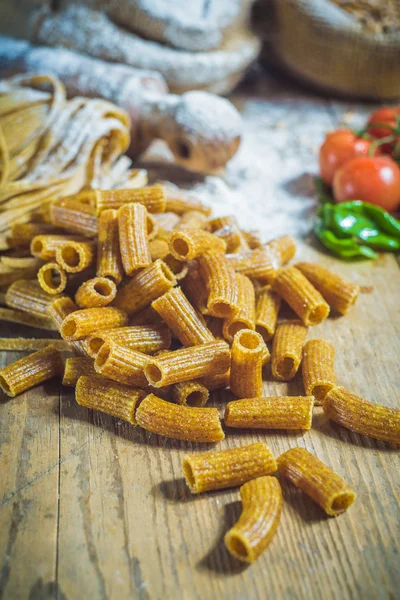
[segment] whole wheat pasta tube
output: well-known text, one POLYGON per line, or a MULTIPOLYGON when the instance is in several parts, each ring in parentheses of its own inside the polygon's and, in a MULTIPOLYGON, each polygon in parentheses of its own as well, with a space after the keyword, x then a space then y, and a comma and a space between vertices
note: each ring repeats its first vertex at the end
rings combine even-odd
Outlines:
POLYGON ((126 204, 137 203, 142 205, 151 213, 161 213, 165 211, 166 205, 165 193, 163 187, 159 185, 155 185, 147 187, 132 189, 96 190, 96 202, 97 214, 100 215, 104 210, 111 209, 118 209, 126 204))
POLYGON ((161 296, 152 303, 152 306, 172 330, 176 336, 184 346, 189 346, 201 344, 215 341, 213 336, 179 287, 175 287, 161 296))
POLYGON ((317 404, 320 404, 326 395, 336 384, 336 378, 334 368, 335 349, 329 342, 319 339, 309 341, 304 345, 302 363, 302 375, 304 388, 306 395, 314 395, 317 404))
POLYGON ((323 409, 328 418, 348 429, 354 432, 372 437, 376 439, 394 442, 400 445, 400 410, 376 404, 365 400, 353 394, 342 387, 334 387, 327 394, 322 402, 323 409))
POLYGON ((54 346, 50 345, 45 348, 22 358, 1 369, 0 370, 0 388, 9 396, 14 397, 19 394, 30 389, 35 386, 63 373, 63 364, 61 356, 58 350, 54 346))
POLYGON ((8 307, 14 308, 28 313, 35 316, 44 317, 48 316, 48 309, 54 297, 50 295, 42 289, 38 281, 19 279, 10 285, 7 290, 5 300, 8 307))
POLYGON ((184 456, 182 465, 186 482, 192 493, 201 493, 207 491, 238 486, 248 481, 262 476, 271 474, 277 471, 277 463, 269 448, 263 443, 255 443, 249 445, 223 450, 191 454, 184 456))
POLYGON ((208 294, 206 285, 195 263, 189 263, 189 270, 182 284, 183 291, 195 308, 203 315, 208 313, 207 303, 208 299, 208 294))
MULTIPOLYGON (((48 309, 48 315, 55 325, 58 331, 60 330, 63 320, 70 314, 78 310, 78 306, 67 296, 62 296, 53 299, 48 309)), ((82 355, 86 354, 83 340, 69 342, 72 347, 78 354, 82 355)))
POLYGON ((212 251, 224 253, 226 250, 226 244, 224 240, 215 236, 209 232, 198 229, 186 229, 182 230, 178 229, 172 233, 169 243, 170 252, 177 260, 186 261, 192 260, 208 251, 212 251))
POLYGON ((167 241, 160 239, 154 239, 149 242, 149 249, 152 261, 159 259, 164 259, 169 253, 169 246, 167 241))
POLYGON ((205 205, 193 195, 190 195, 187 191, 179 189, 178 187, 167 182, 162 182, 166 196, 166 212, 171 212, 182 215, 190 210, 195 210, 204 213, 207 217, 212 213, 212 208, 205 205))
POLYGON ((232 345, 232 351, 230 377, 230 388, 233 394, 241 398, 250 398, 262 395, 262 378, 263 356, 266 346, 260 334, 250 330, 242 330, 235 334, 232 345))
POLYGON ((275 534, 280 521, 282 506, 282 491, 278 480, 273 477, 265 476, 246 482, 240 489, 242 504, 242 512, 238 521, 226 534, 224 538, 225 545, 232 555, 242 561, 248 563, 253 563, 267 547, 275 534))
POLYGON ((225 436, 221 426, 218 410, 215 408, 202 408, 182 406, 166 401, 150 393, 141 403, 136 413, 136 419, 138 424, 145 429, 154 433, 175 439, 198 442, 211 443, 223 440, 225 436))
POLYGON ((310 497, 330 516, 337 516, 351 506, 355 500, 356 496, 354 492, 343 479, 312 454, 303 448, 293 448, 280 456, 277 461, 280 476, 288 480, 310 497))
POLYGON ((72 341, 79 340, 88 336, 99 330, 108 329, 127 325, 127 314, 118 309, 110 307, 103 307, 101 308, 89 308, 76 311, 66 316, 61 325, 60 330, 61 336, 68 341, 72 341))
POLYGON ((95 364, 95 370, 105 377, 127 385, 142 387, 147 387, 147 380, 144 374, 144 368, 147 364, 149 360, 148 356, 135 350, 127 348, 111 341, 107 341, 101 348, 96 357, 95 364))
POLYGON ((85 347, 87 352, 92 358, 96 357, 101 348, 106 342, 111 341, 122 346, 136 350, 145 354, 152 354, 158 351, 169 349, 171 342, 171 333, 169 328, 164 325, 149 324, 148 325, 121 327, 114 329, 101 331, 87 338, 85 342, 85 347))
POLYGON ((307 334, 308 328, 299 321, 290 321, 282 323, 277 327, 273 341, 271 360, 272 375, 279 380, 287 381, 291 379, 296 375, 302 359, 303 348, 307 334))
POLYGON ((300 271, 321 294, 329 305, 341 314, 346 314, 355 303, 360 292, 360 286, 347 281, 335 273, 320 265, 312 263, 302 262, 296 264, 296 268, 300 271))
POLYGON ((64 386, 68 386, 75 387, 79 378, 84 375, 92 378, 95 374, 94 363, 92 359, 87 357, 74 357, 72 358, 67 358, 65 362, 62 383, 64 386))
POLYGON ((110 209, 102 212, 99 218, 98 225, 97 263, 97 270, 96 272, 98 277, 108 277, 118 284, 122 280, 123 274, 123 269, 120 251, 117 211, 110 209))
POLYGON ((203 407, 206 405, 209 398, 209 390, 200 381, 188 381, 178 383, 172 386, 171 391, 171 398, 176 404, 194 407, 203 407))
POLYGON ((84 282, 78 289, 75 295, 75 301, 80 308, 87 308, 107 306, 109 304, 114 300, 117 292, 116 284, 112 280, 105 277, 95 277, 84 282))
POLYGON ((173 255, 169 253, 163 259, 165 263, 170 269, 174 275, 176 280, 179 281, 184 280, 188 272, 189 267, 187 262, 177 260, 173 255))
POLYGON ((314 403, 314 396, 303 396, 287 397, 269 397, 251 398, 233 401, 229 402, 226 407, 225 414, 225 424, 230 427, 238 428, 303 430, 307 430, 311 429, 312 417, 312 411, 314 403))
POLYGON ((265 246, 263 247, 235 254, 229 254, 225 256, 236 272, 241 273, 247 276, 251 279, 265 283, 270 283, 274 280, 276 273, 276 266, 274 258, 271 252, 265 246))
POLYGON ((77 382, 75 396, 77 403, 88 408, 105 413, 126 421, 133 425, 137 425, 135 414, 138 406, 146 394, 143 390, 133 388, 107 380, 100 376, 81 376, 77 382))
POLYGON ((326 319, 330 311, 329 306, 322 296, 298 269, 294 267, 287 267, 279 270, 275 279, 273 287, 273 291, 279 294, 289 305, 299 317, 305 325, 311 326, 319 324, 326 319))
POLYGON ((76 242, 72 241, 64 244, 57 248, 56 253, 56 261, 67 273, 77 273, 82 271, 92 264, 95 258, 95 247, 93 243, 88 241, 82 242, 76 242))
POLYGON ((157 260, 151 265, 138 273, 125 285, 118 290, 114 303, 115 306, 125 311, 128 315, 132 315, 147 307, 150 303, 176 285, 176 280, 172 272, 162 260, 157 260))
POLYGON ((137 270, 151 265, 152 261, 149 248, 147 230, 147 212, 146 207, 141 204, 128 204, 121 207, 118 212, 118 223, 120 250, 124 270, 127 275, 132 276, 137 270))
POLYGON ((36 236, 31 240, 30 249, 32 255, 46 261, 53 261, 56 257, 56 250, 61 246, 71 241, 85 241, 85 238, 75 235, 58 235, 47 234, 36 236))
POLYGON ((38 271, 37 276, 40 287, 47 293, 53 295, 63 292, 67 286, 68 280, 65 272, 56 262, 49 262, 42 266, 38 271))
POLYGON ((296 244, 294 239, 290 235, 286 235, 269 241, 266 245, 266 247, 271 250, 273 254, 276 258, 276 262, 279 267, 286 264, 294 257, 296 250, 296 244))
POLYGON ((10 237, 8 240, 11 247, 25 248, 29 248, 33 238, 39 235, 52 233, 57 231, 53 225, 41 223, 15 223, 12 227, 10 237))
POLYGON ((239 311, 238 300, 238 291, 236 275, 232 267, 223 254, 214 252, 208 252, 200 257, 198 261, 200 274, 207 288, 208 292, 207 309, 211 315, 221 318, 232 318, 239 311))
POLYGON ((184 381, 188 381, 202 377, 227 372, 230 362, 230 351, 228 345, 223 341, 214 341, 206 344, 198 345, 180 349, 174 352, 168 352, 156 358, 149 361, 145 368, 145 374, 150 385, 158 388, 167 385, 184 381))
POLYGON ((237 272, 236 276, 237 282, 239 311, 233 317, 224 320, 222 329, 223 335, 228 341, 232 342, 235 334, 242 329, 246 329, 255 330, 255 291, 252 281, 247 277, 237 272))
POLYGON ((270 286, 265 286, 257 292, 256 301, 256 331, 261 334, 265 342, 270 340, 273 336, 275 332, 281 303, 280 297, 272 291, 270 286))
POLYGON ((179 221, 175 226, 175 229, 206 229, 208 221, 207 216, 203 213, 199 211, 195 210, 190 210, 184 213, 179 221))
POLYGON ((95 214, 95 209, 88 204, 80 201, 73 196, 53 202, 50 207, 50 219, 53 225, 78 233, 86 237, 93 237, 97 236, 98 226, 97 218, 95 214))

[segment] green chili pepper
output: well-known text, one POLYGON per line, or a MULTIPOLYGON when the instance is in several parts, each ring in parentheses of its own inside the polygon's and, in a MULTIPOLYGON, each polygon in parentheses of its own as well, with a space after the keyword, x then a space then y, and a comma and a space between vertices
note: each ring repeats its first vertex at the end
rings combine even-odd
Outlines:
POLYGON ((327 248, 342 258, 360 257, 371 258, 376 258, 376 253, 370 248, 392 251, 400 250, 400 222, 380 207, 357 200, 334 204, 330 189, 322 180, 317 180, 316 186, 320 199, 321 205, 317 212, 319 219, 314 228, 316 235, 327 248))
POLYGON ((314 226, 314 231, 321 243, 333 253, 339 257, 345 259, 362 258, 375 259, 377 256, 375 252, 370 248, 359 244, 351 238, 338 238, 333 231, 325 227, 321 221, 314 226))

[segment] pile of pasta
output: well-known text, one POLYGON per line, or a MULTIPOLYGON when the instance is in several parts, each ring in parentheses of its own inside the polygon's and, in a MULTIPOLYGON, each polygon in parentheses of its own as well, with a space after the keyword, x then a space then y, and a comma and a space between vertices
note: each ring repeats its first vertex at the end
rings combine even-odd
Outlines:
MULTIPOLYGON (((320 404, 329 418, 352 431, 400 444, 400 411, 364 401, 336 383, 333 346, 321 338, 306 342, 307 330, 327 319, 331 309, 344 315, 355 304, 360 288, 317 264, 302 262, 288 266, 295 253, 295 241, 287 235, 263 244, 255 234, 243 231, 233 216, 212 218, 208 207, 181 190, 165 183, 134 189, 90 190, 52 202, 45 231, 40 224, 20 224, 12 229, 12 240, 31 252, 32 269, 37 269, 37 277, 15 279, 6 290, 1 317, 59 331, 62 338, 0 370, 0 387, 12 397, 54 376, 62 376, 63 385, 76 386, 76 400, 80 405, 109 414, 154 433, 176 439, 204 443, 220 442, 225 436, 218 409, 207 405, 211 391, 229 387, 234 399, 225 406, 224 423, 229 428, 310 430, 314 405, 320 404), (289 382, 301 368, 305 395, 294 397, 264 397, 263 392, 263 366, 270 361, 273 378, 289 382), (279 317, 282 301, 293 310, 297 318, 285 320, 279 317), (63 362, 61 351, 69 348, 77 354, 63 362), (271 354, 266 344, 272 339, 271 354)), ((305 449, 293 448, 276 459, 264 442, 229 449, 190 454, 183 459, 183 473, 193 494, 239 485, 244 512, 224 539, 229 552, 243 561, 252 562, 265 549, 277 529, 282 506, 281 486, 274 473, 298 486, 330 515, 339 515, 355 501, 355 493, 343 479, 305 449)))
POLYGON ((0 81, 0 251, 12 247, 9 240, 12 227, 15 223, 43 222, 42 210, 52 199, 74 194, 84 188, 134 187, 145 183, 142 176, 143 172, 130 169, 131 161, 123 154, 128 148, 130 141, 130 125, 128 115, 115 105, 101 99, 91 99, 80 97, 67 100, 64 85, 56 78, 45 75, 20 75, 0 81))

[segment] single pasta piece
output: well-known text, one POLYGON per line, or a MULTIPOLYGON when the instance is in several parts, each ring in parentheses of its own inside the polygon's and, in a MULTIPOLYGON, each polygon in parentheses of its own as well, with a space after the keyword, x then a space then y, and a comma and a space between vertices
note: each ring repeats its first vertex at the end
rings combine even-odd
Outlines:
POLYGON ((302 363, 302 375, 304 388, 306 395, 314 395, 316 404, 320 404, 326 395, 336 384, 336 378, 334 368, 335 348, 328 342, 321 339, 310 340, 304 345, 302 363))
POLYGON ((81 308, 101 307, 110 304, 115 298, 117 290, 116 285, 112 280, 105 277, 95 277, 84 282, 78 289, 75 295, 76 304, 81 308))
POLYGON ((272 375, 279 380, 287 381, 293 379, 297 372, 301 362, 304 343, 307 335, 308 329, 301 321, 288 321, 278 325, 273 341, 271 361, 272 375))
POLYGON ((365 400, 353 394, 342 387, 334 387, 327 394, 322 402, 323 409, 328 418, 348 429, 354 432, 372 437, 376 439, 394 442, 400 445, 400 410, 376 404, 365 400))
POLYGON ((183 457, 183 470, 186 482, 192 493, 200 493, 212 490, 221 489, 238 486, 252 479, 275 473, 277 469, 277 463, 270 450, 265 443, 261 442, 225 450, 190 454, 183 457))
POLYGON ((31 254, 36 257, 46 261, 53 261, 56 257, 56 250, 58 248, 66 243, 73 241, 85 241, 84 237, 73 235, 60 235, 43 234, 34 237, 31 242, 30 249, 31 254))
POLYGON ((0 370, 0 388, 9 396, 14 397, 19 394, 30 389, 35 386, 63 373, 63 363, 60 352, 54 346, 50 345, 45 348, 22 358, 1 369, 0 370))
POLYGON ((226 253, 244 252, 250 249, 244 236, 242 231, 236 226, 231 226, 225 225, 225 226, 213 232, 214 235, 224 240, 226 244, 226 253))
POLYGON ((151 432, 171 438, 181 440, 197 442, 211 443, 223 440, 225 436, 221 426, 221 423, 217 408, 205 408, 191 407, 179 405, 166 401, 150 393, 141 403, 136 413, 136 418, 138 425, 151 432))
POLYGON ((212 213, 212 208, 205 205, 193 195, 191 195, 187 192, 168 182, 162 182, 166 196, 166 211, 182 215, 190 210, 195 210, 204 213, 207 217, 212 213))
POLYGON ((97 264, 97 269, 96 273, 98 277, 108 277, 113 280, 118 285, 123 278, 123 269, 120 251, 117 210, 110 209, 103 211, 99 217, 98 226, 97 264))
POLYGON ((64 198, 51 203, 50 208, 50 219, 53 225, 78 233, 86 237, 96 237, 98 230, 98 223, 94 208, 85 202, 81 202, 72 196, 64 198))
POLYGON ((226 372, 229 368, 230 364, 230 350, 227 344, 223 341, 214 341, 208 343, 180 349, 173 352, 168 352, 156 358, 149 361, 144 370, 149 384, 157 388, 167 385, 184 381, 189 381, 203 377, 226 372))
POLYGON ((110 307, 104 307, 100 308, 89 308, 76 311, 65 317, 60 328, 60 333, 62 337, 68 341, 73 341, 82 339, 100 330, 126 326, 128 321, 126 313, 118 309, 110 307))
POLYGON ((257 231, 243 231, 242 229, 242 232, 243 236, 247 243, 250 249, 254 249, 259 248, 263 246, 263 242, 261 240, 257 231))
POLYGON ((266 346, 260 334, 250 330, 242 330, 234 335, 231 353, 230 386, 231 392, 240 398, 250 398, 262 395, 262 376, 263 358, 266 346))
POLYGON ((71 345, 63 340, 56 339, 36 338, 27 338, 0 338, 0 350, 9 351, 31 351, 40 350, 50 345, 52 345, 58 350, 62 352, 70 352, 71 348, 71 345))
POLYGON ((91 265, 95 259, 95 254, 96 250, 93 242, 78 242, 70 241, 57 248, 56 253, 56 261, 67 273, 77 273, 82 271, 91 265))
POLYGON ((163 259, 165 263, 169 268, 174 275, 176 280, 179 281, 183 280, 186 276, 188 272, 189 267, 187 262, 180 261, 170 254, 168 254, 163 259))
POLYGON ((259 290, 257 294, 256 307, 256 331, 261 334, 265 342, 269 341, 273 336, 275 332, 281 303, 280 297, 271 290, 271 286, 265 286, 259 290))
POLYGON ((206 229, 208 222, 207 216, 203 213, 199 211, 195 210, 190 210, 183 214, 181 218, 174 228, 182 230, 183 229, 206 229))
POLYGON ((182 344, 188 346, 203 344, 214 341, 214 337, 188 300, 179 287, 175 287, 154 301, 151 305, 168 325, 182 344))
POLYGON ((115 306, 123 310, 130 316, 140 311, 148 306, 151 302, 171 289, 177 283, 174 275, 165 263, 161 260, 157 260, 153 264, 139 272, 129 281, 122 287, 118 291, 114 303, 115 306))
POLYGON ((128 385, 142 387, 147 387, 147 380, 144 374, 144 367, 148 364, 149 358, 147 355, 120 345, 111 341, 107 341, 101 348, 96 357, 95 364, 95 371, 109 379, 128 385))
POLYGON ((315 456, 303 448, 296 447, 291 449, 280 456, 277 461, 280 476, 288 480, 310 497, 330 516, 336 516, 343 512, 352 505, 356 498, 355 493, 345 481, 315 456))
POLYGON ((209 390, 200 381, 188 381, 178 383, 172 386, 171 395, 172 400, 177 404, 192 407, 201 407, 205 406, 209 398, 209 390))
POLYGON ((145 205, 137 204, 127 204, 121 207, 118 212, 118 222, 120 250, 124 270, 127 275, 132 276, 138 269, 146 267, 150 265, 152 261, 149 249, 147 231, 147 211, 145 205))
POLYGON ((94 363, 91 358, 83 357, 74 357, 72 358, 67 358, 65 362, 64 371, 62 382, 63 386, 68 386, 75 387, 79 378, 84 375, 92 378, 95 374, 94 363))
POLYGON ((273 291, 279 294, 289 305, 299 317, 305 325, 312 326, 319 324, 326 319, 330 311, 329 306, 325 301, 321 295, 298 269, 294 267, 287 267, 279 270, 275 279, 273 287, 273 291))
POLYGON ((53 331, 58 329, 57 328, 52 321, 52 320, 46 317, 27 313, 22 311, 5 308, 0 308, 0 321, 4 321, 12 323, 20 324, 35 328, 53 331))
POLYGON ((236 275, 232 267, 223 254, 215 252, 208 252, 200 257, 198 261, 200 274, 206 286, 208 292, 207 309, 212 316, 223 318, 231 318, 236 315, 240 308, 238 305, 238 289, 236 275))
POLYGON ((68 280, 65 272, 56 262, 49 262, 42 266, 38 271, 37 276, 40 287, 47 293, 53 295, 63 292, 67 286, 68 280))
POLYGON ((164 325, 148 325, 121 327, 102 331, 88 337, 85 343, 86 351, 92 358, 96 357, 101 348, 106 342, 111 341, 119 345, 147 354, 152 354, 160 350, 164 350, 169 348, 171 343, 171 333, 169 328, 164 325))
POLYGON ((276 274, 276 264, 271 252, 264 246, 263 247, 235 254, 228 254, 226 257, 229 262, 235 271, 247 276, 251 279, 265 283, 270 283, 273 281, 276 274))
POLYGON ((244 275, 238 273, 236 274, 238 294, 238 301, 239 310, 235 316, 224 320, 222 332, 224 337, 230 342, 232 342, 235 334, 242 329, 246 329, 255 330, 255 291, 252 281, 244 275))
POLYGON ((54 296, 50 295, 42 289, 38 281, 19 279, 10 285, 7 290, 5 299, 7 306, 16 309, 26 312, 39 317, 44 317, 48 316, 48 309, 53 300, 54 296))
POLYGON ((159 259, 164 259, 169 253, 169 245, 167 241, 160 239, 154 239, 149 242, 149 249, 152 261, 159 259))
POLYGON ((111 209, 118 209, 125 205, 133 203, 138 203, 142 205, 151 213, 161 213, 165 211, 166 204, 165 193, 163 187, 159 185, 130 189, 96 190, 96 200, 97 214, 100 215, 104 210, 111 209))
MULTIPOLYGON (((69 314, 78 310, 78 306, 67 296, 62 296, 53 299, 48 309, 48 315, 55 325, 57 330, 59 331, 64 320, 69 314)), ((79 355, 86 355, 84 342, 80 340, 69 342, 72 347, 79 355)))
POLYGON ((16 223, 12 225, 10 237, 8 239, 9 245, 14 248, 29 248, 33 238, 39 235, 49 233, 56 232, 56 229, 52 225, 41 223, 16 223))
POLYGON ((163 233, 170 233, 180 220, 180 216, 172 212, 166 212, 154 215, 159 227, 157 235, 158 238, 163 233))
POLYGON ((105 413, 126 421, 133 425, 137 425, 135 414, 140 403, 147 393, 142 390, 136 389, 110 381, 100 376, 81 376, 77 382, 75 396, 77 403, 88 408, 105 413))
POLYGON ((198 229, 178 229, 172 233, 169 244, 170 253, 178 260, 185 261, 192 260, 208 251, 212 251, 224 253, 226 249, 226 243, 221 239, 206 231, 198 229))
POLYGON ((220 373, 215 375, 207 376, 203 377, 200 381, 209 391, 213 391, 219 389, 226 388, 229 384, 230 374, 230 370, 228 370, 224 373, 220 373))
POLYGON ((270 249, 276 258, 276 263, 278 267, 284 265, 290 261, 294 257, 296 250, 296 244, 294 239, 290 235, 286 235, 272 240, 266 244, 266 247, 270 249))
POLYGON ((303 396, 287 397, 271 397, 251 398, 233 401, 229 402, 226 407, 225 414, 225 424, 230 427, 238 428, 269 429, 306 430, 311 429, 312 415, 314 400, 314 396, 303 396))
POLYGON ((346 314, 355 303, 360 292, 360 286, 347 281, 335 273, 320 265, 313 263, 302 262, 296 264, 296 268, 300 271, 321 294, 329 305, 341 314, 346 314))
POLYGON ((183 289, 186 295, 194 307, 203 315, 208 314, 207 302, 208 300, 208 292, 204 281, 197 267, 194 263, 189 263, 190 265, 188 272, 182 284, 183 289))
POLYGON ((267 547, 275 534, 280 521, 282 506, 282 491, 278 480, 274 477, 264 476, 249 481, 240 487, 240 494, 242 502, 242 512, 238 521, 225 535, 224 542, 228 550, 233 556, 246 563, 253 563, 267 547))

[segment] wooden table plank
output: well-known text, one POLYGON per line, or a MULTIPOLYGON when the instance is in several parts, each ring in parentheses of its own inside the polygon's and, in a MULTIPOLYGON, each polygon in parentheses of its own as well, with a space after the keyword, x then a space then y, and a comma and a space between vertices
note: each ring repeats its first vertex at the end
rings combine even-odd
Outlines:
MULTIPOLYGON (((276 456, 295 445, 306 447, 343 476, 358 492, 357 504, 337 519, 327 518, 318 507, 288 484, 284 486, 284 508, 280 527, 268 551, 249 568, 230 557, 223 544, 223 535, 240 514, 238 489, 192 496, 182 480, 181 459, 186 452, 205 450, 205 446, 167 440, 76 405, 71 389, 62 388, 59 404, 56 381, 2 405, 0 423, 3 446, 4 500, 1 513, 3 572, 8 577, 3 597, 81 599, 92 598, 154 600, 215 598, 228 599, 303 598, 395 598, 400 588, 398 564, 400 531, 398 503, 399 488, 398 451, 394 445, 366 438, 327 421, 320 408, 315 410, 314 427, 309 433, 228 431, 226 439, 217 446, 223 448, 265 440, 276 456)), ((315 204, 311 175, 316 171, 315 152, 325 133, 349 110, 347 103, 330 103, 272 78, 265 77, 234 96, 244 116, 246 132, 243 150, 228 169, 225 179, 233 189, 232 198, 221 197, 216 206, 218 211, 233 211, 251 227, 261 226, 268 236, 287 228, 294 233, 308 233, 315 204), (254 213, 243 210, 243 187, 239 178, 250 171, 254 179, 246 198, 254 213)), ((363 295, 347 317, 331 319, 310 331, 309 337, 323 336, 337 347, 337 374, 341 383, 368 399, 390 406, 398 406, 400 338, 399 290, 400 272, 393 256, 382 255, 376 263, 345 264, 309 246, 301 246, 298 257, 316 259, 372 291, 363 295)), ((265 394, 302 393, 300 376, 288 384, 273 381, 266 373, 265 394)), ((228 393, 216 394, 211 403, 223 410, 228 393)))

